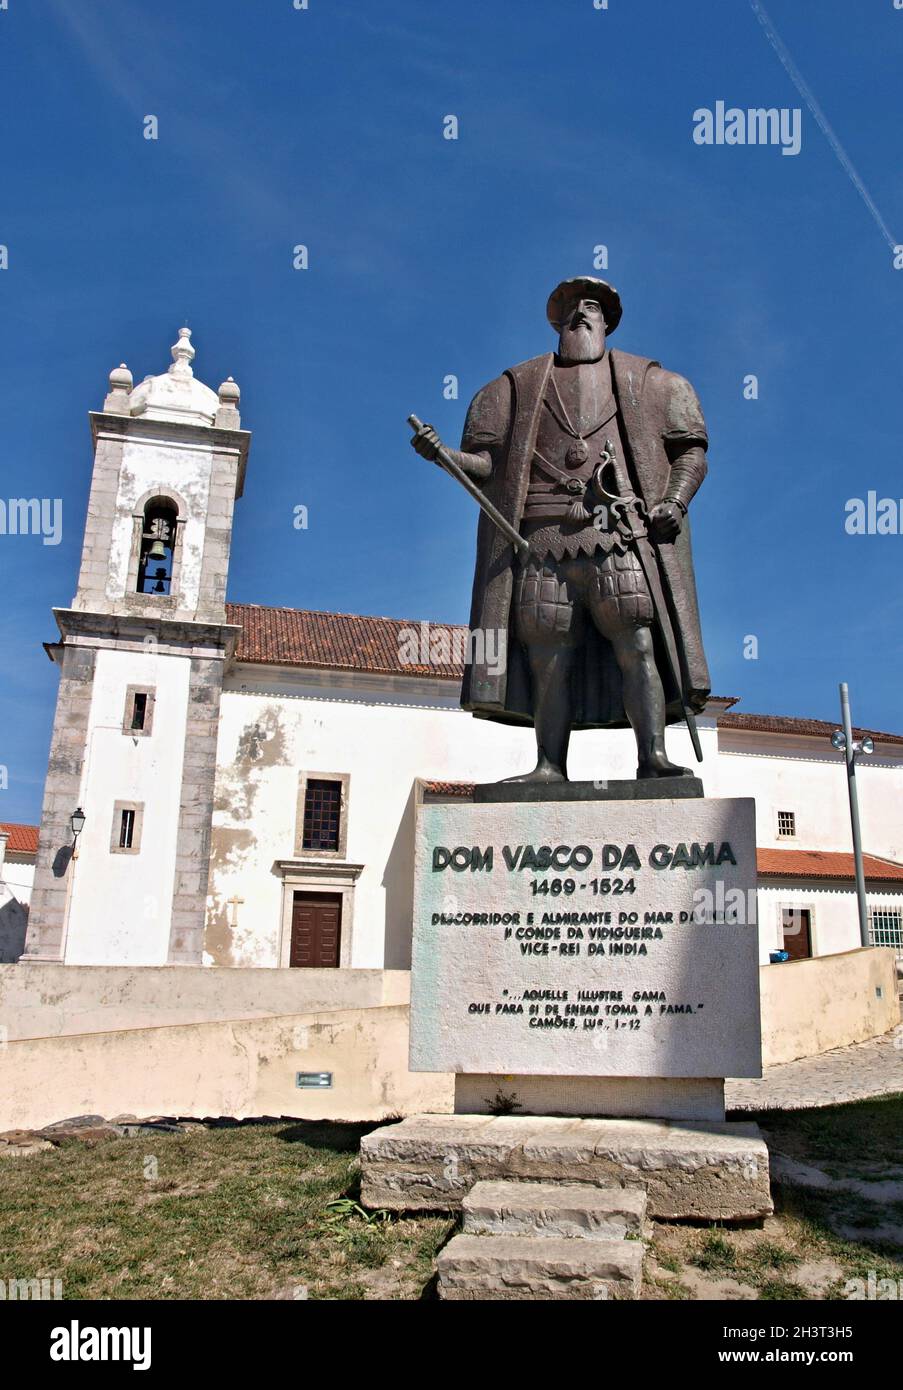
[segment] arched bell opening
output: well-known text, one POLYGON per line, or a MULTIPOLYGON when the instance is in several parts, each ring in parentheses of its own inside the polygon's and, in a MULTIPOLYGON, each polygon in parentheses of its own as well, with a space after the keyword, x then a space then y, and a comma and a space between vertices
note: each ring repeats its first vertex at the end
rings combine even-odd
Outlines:
POLYGON ((150 499, 145 508, 142 527, 137 582, 137 592, 150 595, 169 595, 172 590, 178 511, 173 502, 165 498, 150 499))

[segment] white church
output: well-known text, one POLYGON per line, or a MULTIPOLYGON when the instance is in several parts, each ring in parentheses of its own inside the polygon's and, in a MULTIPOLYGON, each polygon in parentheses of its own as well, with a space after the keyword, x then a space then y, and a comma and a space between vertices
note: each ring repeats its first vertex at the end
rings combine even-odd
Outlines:
MULTIPOLYGON (((125 365, 112 371, 102 410, 91 414, 93 472, 80 571, 71 605, 53 610, 60 637, 45 645, 60 681, 36 856, 32 827, 0 826, 1 959, 80 965, 407 969, 410 961, 415 807, 419 801, 468 797, 474 784, 519 772, 532 752, 532 731, 484 723, 459 709, 461 630, 408 620, 226 602, 234 507, 244 491, 251 435, 240 427, 239 388, 230 378, 215 392, 195 378, 189 329, 181 329, 169 370, 135 386, 125 365)), ((815 720, 742 713, 736 699, 712 697, 699 721, 706 796, 754 796, 757 805, 760 960, 783 948, 795 959, 850 951, 860 944, 843 754, 831 747, 835 725, 815 720)), ((875 751, 858 766, 871 941, 903 949, 903 734, 857 730, 872 737, 875 751)), ((636 754, 630 731, 582 733, 571 750, 571 776, 632 777, 636 754)), ((686 727, 679 724, 668 731, 669 754, 685 764, 693 761, 686 727)))

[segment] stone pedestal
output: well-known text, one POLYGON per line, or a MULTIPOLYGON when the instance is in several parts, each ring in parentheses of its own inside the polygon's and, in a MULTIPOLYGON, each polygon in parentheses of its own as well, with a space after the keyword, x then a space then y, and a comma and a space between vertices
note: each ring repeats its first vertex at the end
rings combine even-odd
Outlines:
POLYGON ((437 1260, 439 1298, 450 1300, 588 1300, 636 1298, 641 1293, 647 1199, 643 1190, 547 1182, 479 1181, 463 1200, 463 1230, 441 1252, 437 1260))
POLYGON ((636 1299, 641 1289, 644 1247, 640 1243, 618 1239, 592 1240, 547 1237, 501 1236, 485 1237, 462 1234, 455 1237, 440 1254, 437 1261, 439 1296, 446 1301, 589 1301, 636 1299))
POLYGON ((460 1114, 496 1114, 499 1098, 516 1097, 516 1114, 532 1115, 649 1117, 714 1121, 725 1120, 724 1080, 720 1078, 538 1076, 462 1073, 455 1077, 454 1110, 460 1114))
POLYGON ((752 799, 672 799, 496 802, 422 806, 417 823, 411 1017, 411 1069, 457 1073, 456 1111, 487 1113, 647 1116, 709 1121, 723 1119, 723 1077, 761 1075, 754 805, 752 799))
POLYGON ((462 1201, 463 1233, 473 1235, 542 1236, 551 1238, 624 1239, 642 1240, 646 1232, 646 1194, 639 1188, 609 1188, 586 1184, 562 1184, 508 1180, 478 1182, 462 1201))
POLYGON ((702 798, 704 793, 701 780, 691 776, 673 778, 623 779, 596 781, 582 781, 550 784, 501 782, 476 784, 473 790, 473 802, 478 803, 523 803, 527 802, 656 800, 702 798))
POLYGON ((660 1219, 728 1222, 757 1220, 772 1213, 767 1148, 755 1123, 671 1122, 617 1119, 567 1119, 533 1116, 420 1115, 373 1131, 361 1141, 362 1201, 367 1207, 404 1211, 457 1211, 477 1183, 505 1181, 634 1188, 646 1193, 648 1216, 660 1219))
POLYGON ((641 1276, 642 1244, 626 1225, 617 1238, 603 1232, 636 1217, 722 1222, 758 1220, 772 1212, 767 1150, 755 1124, 724 1124, 723 1077, 761 1075, 754 803, 749 799, 709 800, 693 795, 625 800, 512 800, 420 807, 417 824, 410 1069, 456 1073, 456 1114, 421 1115, 375 1131, 361 1141, 362 1201, 373 1208, 465 1211, 465 1231, 450 1243, 439 1261, 440 1291, 445 1298, 635 1297, 641 1276))

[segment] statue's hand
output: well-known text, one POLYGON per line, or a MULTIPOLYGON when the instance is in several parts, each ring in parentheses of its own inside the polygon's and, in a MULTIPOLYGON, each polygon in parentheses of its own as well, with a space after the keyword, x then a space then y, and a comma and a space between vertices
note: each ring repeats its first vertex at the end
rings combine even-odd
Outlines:
POLYGON ((435 461, 439 450, 442 446, 440 438, 434 428, 428 424, 424 424, 414 435, 411 441, 411 445, 419 455, 429 461, 435 461))
POLYGON ((676 503, 664 501, 658 504, 649 511, 648 517, 650 530, 655 540, 667 542, 676 538, 682 528, 683 514, 680 507, 676 503))

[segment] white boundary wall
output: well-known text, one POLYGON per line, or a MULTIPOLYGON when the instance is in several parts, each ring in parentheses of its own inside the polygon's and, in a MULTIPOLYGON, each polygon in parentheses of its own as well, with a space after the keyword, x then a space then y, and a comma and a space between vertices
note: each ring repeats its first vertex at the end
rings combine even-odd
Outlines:
MULTIPOLYGON (((451 1075, 408 1072, 408 974, 399 971, 220 971, 197 967, 80 968, 38 963, 0 967, 0 1130, 37 1127, 75 1114, 218 1116, 288 1115, 301 1118, 378 1119, 390 1114, 453 1110, 455 1086, 451 1075), (309 1092, 294 1085, 297 1071, 332 1071, 333 1089, 309 1092)), ((884 947, 761 969, 763 1052, 767 1065, 880 1035, 899 1025, 895 954, 884 947)))

